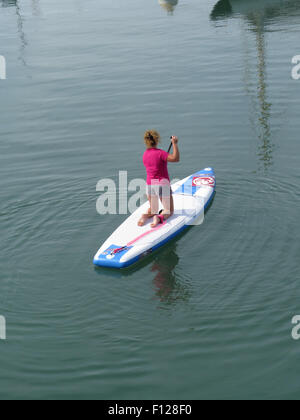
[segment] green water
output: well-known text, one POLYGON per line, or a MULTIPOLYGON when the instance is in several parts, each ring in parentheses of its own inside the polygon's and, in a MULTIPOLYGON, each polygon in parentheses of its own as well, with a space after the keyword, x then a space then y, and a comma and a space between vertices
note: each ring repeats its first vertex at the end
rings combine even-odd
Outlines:
POLYGON ((0 398, 188 399, 299 398, 300 343, 291 339, 292 317, 300 313, 299 264, 299 183, 300 81, 291 79, 292 57, 300 54, 300 5, 299 1, 206 0, 179 0, 177 5, 160 5, 157 0, 17 0, 1 0, 0 5, 0 55, 6 56, 8 80, 0 80, 1 103, 0 122, 0 222, 1 229, 0 278, 0 314, 7 318, 7 341, 0 341, 0 398), (158 128, 164 140, 162 147, 167 148, 169 135, 175 132, 180 138, 182 162, 171 167, 172 177, 182 178, 209 165, 215 168, 218 182, 216 198, 202 226, 194 228, 139 265, 123 273, 93 268, 92 258, 102 243, 126 217, 117 215, 100 216, 96 211, 96 183, 103 178, 118 179, 118 170, 127 170, 129 179, 145 177, 141 161, 143 131, 150 127, 158 128))

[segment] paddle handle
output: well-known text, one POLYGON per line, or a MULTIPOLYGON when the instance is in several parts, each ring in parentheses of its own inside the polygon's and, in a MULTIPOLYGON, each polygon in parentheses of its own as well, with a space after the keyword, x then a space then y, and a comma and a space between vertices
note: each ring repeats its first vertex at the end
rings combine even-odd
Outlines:
MULTIPOLYGON (((173 144, 172 141, 169 147, 168 152, 169 154, 172 148, 173 144)), ((172 136, 169 138, 172 139, 172 136)))

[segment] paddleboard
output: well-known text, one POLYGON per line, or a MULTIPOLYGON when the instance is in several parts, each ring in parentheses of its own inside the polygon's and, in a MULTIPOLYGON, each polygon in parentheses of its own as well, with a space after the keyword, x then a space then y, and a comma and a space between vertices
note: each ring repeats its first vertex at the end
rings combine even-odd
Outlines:
POLYGON ((158 225, 156 228, 151 228, 152 219, 142 227, 138 227, 138 222, 142 215, 147 213, 149 206, 148 202, 143 205, 130 216, 105 242, 94 257, 94 265, 102 267, 108 267, 121 269, 132 265, 164 245, 174 238, 190 226, 200 224, 204 218, 204 213, 211 203, 215 194, 216 182, 215 171, 211 168, 207 168, 198 172, 172 185, 175 213, 163 224, 158 225))

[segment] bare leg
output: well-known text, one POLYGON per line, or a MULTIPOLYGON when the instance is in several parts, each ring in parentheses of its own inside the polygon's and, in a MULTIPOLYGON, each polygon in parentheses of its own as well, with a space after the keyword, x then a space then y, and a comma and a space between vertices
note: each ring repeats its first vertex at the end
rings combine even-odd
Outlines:
POLYGON ((159 211, 159 197, 155 195, 148 197, 150 204, 151 212, 152 216, 157 215, 159 211))
POLYGON ((155 195, 150 197, 151 209, 152 217, 154 217, 154 220, 152 224, 151 225, 152 228, 156 227, 160 222, 160 221, 157 215, 158 215, 159 209, 159 197, 155 195))
POLYGON ((161 197, 161 200, 163 205, 164 211, 163 209, 162 215, 164 216, 164 220, 166 220, 171 217, 174 213, 174 200, 172 195, 171 193, 170 197, 161 197))
POLYGON ((141 227, 145 225, 146 221, 150 218, 154 217, 158 212, 158 205, 159 207, 158 197, 154 196, 148 196, 149 204, 150 202, 150 207, 148 210, 147 214, 143 214, 141 218, 138 223, 138 227, 139 225, 141 227))
MULTIPOLYGON (((164 209, 161 213, 165 221, 171 217, 174 213, 174 202, 172 194, 168 197, 163 197, 161 196, 160 198, 163 205, 164 209)), ((151 226, 153 229, 161 223, 161 218, 158 216, 154 216, 154 222, 151 226)))

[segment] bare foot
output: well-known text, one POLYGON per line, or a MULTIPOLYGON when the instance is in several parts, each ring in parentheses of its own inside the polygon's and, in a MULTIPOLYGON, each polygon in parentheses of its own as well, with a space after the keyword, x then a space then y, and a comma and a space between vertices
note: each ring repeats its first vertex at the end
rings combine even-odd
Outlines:
POLYGON ((139 221, 138 224, 138 226, 142 227, 143 226, 144 226, 149 217, 148 215, 143 215, 139 221))
POLYGON ((157 227, 160 223, 160 218, 158 216, 154 216, 154 221, 151 225, 151 228, 153 228, 157 227))

